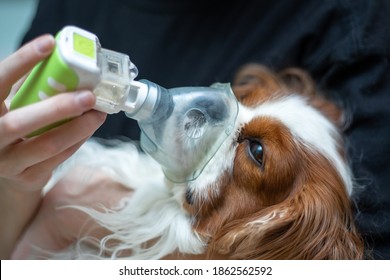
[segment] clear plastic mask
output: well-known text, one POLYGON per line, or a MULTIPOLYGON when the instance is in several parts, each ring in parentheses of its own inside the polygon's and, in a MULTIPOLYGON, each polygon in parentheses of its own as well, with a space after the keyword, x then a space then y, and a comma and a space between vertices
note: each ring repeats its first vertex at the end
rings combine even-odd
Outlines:
MULTIPOLYGON (((133 115, 128 116, 137 119, 141 129, 141 148, 160 163, 167 178, 174 182, 180 183, 196 179, 227 137, 233 131, 238 111, 238 104, 229 84, 215 84, 210 87, 188 87, 174 88, 168 90, 146 80, 139 81, 148 86, 149 96, 155 99, 151 104, 155 104, 148 117, 133 115)), ((139 111, 139 115, 144 114, 139 111)))
POLYGON ((166 89, 152 82, 145 80, 135 81, 138 71, 127 55, 98 47, 98 64, 100 71, 99 82, 94 89, 97 100, 95 109, 112 114, 123 110, 128 117, 137 120, 141 130, 141 147, 160 164, 167 178, 172 181, 180 183, 196 179, 227 137, 233 130, 238 111, 238 104, 229 84, 215 84, 210 87, 186 87, 166 89))

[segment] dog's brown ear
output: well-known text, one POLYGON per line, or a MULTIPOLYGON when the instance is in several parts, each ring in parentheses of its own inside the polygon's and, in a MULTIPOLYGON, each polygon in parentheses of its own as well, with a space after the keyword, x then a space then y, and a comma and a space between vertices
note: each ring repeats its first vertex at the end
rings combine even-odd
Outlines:
POLYGON ((296 204, 297 208, 288 208, 274 209, 266 214, 263 212, 260 217, 256 217, 246 221, 236 221, 227 225, 210 241, 208 254, 211 259, 214 256, 223 256, 233 259, 355 259, 362 259, 364 255, 364 251, 363 242, 349 217, 344 221, 342 215, 339 217, 325 216, 329 214, 326 209, 319 207, 314 203, 308 206, 305 201, 303 204, 296 204))
POLYGON ((250 63, 245 65, 239 69, 233 81, 233 90, 239 102, 245 105, 250 105, 254 106, 259 103, 266 98, 269 98, 270 93, 275 93, 280 92, 282 86, 278 77, 267 68, 259 64, 254 63, 250 63))
POLYGON ((319 91, 317 87, 315 82, 309 74, 309 73, 301 69, 297 68, 286 68, 278 73, 279 79, 283 82, 285 87, 291 92, 301 94, 307 97, 312 106, 316 108, 320 111, 328 118, 338 127, 342 129, 347 125, 348 125, 346 117, 342 109, 333 102, 324 97, 323 93, 319 91))
POLYGON ((316 86, 314 81, 309 74, 301 69, 297 68, 286 68, 278 73, 280 78, 288 89, 293 92, 302 94, 308 96, 314 96, 317 91, 316 86))
POLYGON ((283 94, 296 93, 306 96, 311 104, 319 110, 335 124, 340 128, 344 128, 346 124, 346 118, 342 111, 335 103, 328 100, 318 91, 315 82, 307 72, 298 68, 287 68, 281 71, 276 74, 266 67, 260 64, 255 63, 251 63, 245 65, 239 69, 233 81, 233 90, 239 102, 244 105, 249 106, 255 106, 263 102, 268 99, 276 97, 283 94))

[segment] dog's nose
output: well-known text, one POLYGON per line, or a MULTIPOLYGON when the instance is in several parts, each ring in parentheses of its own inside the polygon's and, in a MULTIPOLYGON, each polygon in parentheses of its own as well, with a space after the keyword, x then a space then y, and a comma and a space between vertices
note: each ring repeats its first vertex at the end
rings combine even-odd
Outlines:
POLYGON ((194 139, 202 137, 204 133, 204 128, 207 122, 207 120, 205 114, 201 111, 197 109, 192 109, 186 113, 184 119, 184 130, 187 136, 194 139))
POLYGON ((187 136, 194 139, 202 137, 205 131, 207 125, 213 126, 225 120, 228 113, 227 110, 226 105, 220 102, 220 99, 210 96, 206 98, 199 98, 193 102, 191 106, 192 108, 186 112, 184 118, 183 122, 185 131, 187 136))

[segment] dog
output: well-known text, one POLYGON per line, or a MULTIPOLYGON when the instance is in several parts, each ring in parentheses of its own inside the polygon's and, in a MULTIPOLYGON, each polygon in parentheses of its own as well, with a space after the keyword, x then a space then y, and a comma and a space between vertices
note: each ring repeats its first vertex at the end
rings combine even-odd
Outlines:
POLYGON ((363 241, 354 223, 354 211, 350 197, 355 188, 352 173, 348 164, 342 132, 346 117, 340 108, 322 96, 310 76, 301 69, 289 68, 277 73, 261 65, 249 63, 239 70, 233 81, 233 90, 239 102, 239 111, 234 129, 196 179, 185 183, 173 183, 166 179, 159 165, 151 158, 140 151, 136 143, 121 142, 108 146, 90 141, 57 172, 56 179, 72 166, 86 165, 103 168, 116 180, 133 191, 131 197, 125 197, 117 208, 99 210, 75 205, 71 206, 86 213, 109 233, 101 239, 82 237, 74 246, 54 256, 64 258, 189 259, 362 259, 364 255, 363 241))

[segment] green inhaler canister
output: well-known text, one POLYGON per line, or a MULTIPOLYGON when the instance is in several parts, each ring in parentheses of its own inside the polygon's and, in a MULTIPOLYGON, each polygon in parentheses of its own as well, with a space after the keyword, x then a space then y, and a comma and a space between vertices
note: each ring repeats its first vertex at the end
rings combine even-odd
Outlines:
MULTIPOLYGON (((79 89, 88 89, 93 91, 96 96, 96 102, 95 109, 109 113, 116 113, 121 110, 120 106, 127 98, 130 86, 132 82, 139 72, 127 55, 102 48, 96 35, 80 28, 73 26, 65 26, 56 36, 56 45, 54 51, 48 58, 36 65, 13 98, 10 105, 11 110, 35 103, 60 93, 72 91, 79 89)), ((30 137, 44 132, 63 123, 65 120, 38 130, 29 135, 30 137)))

